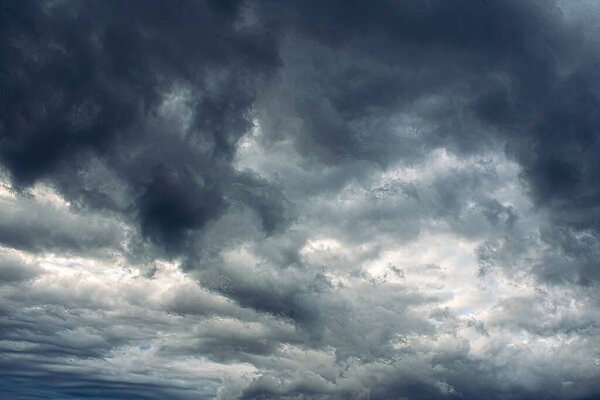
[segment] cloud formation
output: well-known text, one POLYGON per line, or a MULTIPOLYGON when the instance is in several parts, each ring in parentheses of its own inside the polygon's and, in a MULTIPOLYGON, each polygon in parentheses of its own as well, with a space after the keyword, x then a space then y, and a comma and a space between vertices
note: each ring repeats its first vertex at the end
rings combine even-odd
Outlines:
POLYGON ((598 38, 600 9, 592 2, 528 1, 270 1, 81 2, 67 1, 9 1, 0 12, 0 396, 11 399, 503 399, 591 399, 600 395, 599 291, 600 203, 598 38))

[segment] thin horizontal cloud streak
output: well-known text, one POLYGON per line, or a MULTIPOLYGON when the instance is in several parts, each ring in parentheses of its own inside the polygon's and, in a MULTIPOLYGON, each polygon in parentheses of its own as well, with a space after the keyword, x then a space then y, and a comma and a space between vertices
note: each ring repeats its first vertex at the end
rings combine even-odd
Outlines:
POLYGON ((190 399, 593 399, 600 394, 598 325, 600 166, 598 159, 598 95, 597 7, 590 2, 534 1, 259 1, 182 1, 128 2, 23 1, 7 3, 0 12, 0 321, 0 395, 7 398, 190 399))

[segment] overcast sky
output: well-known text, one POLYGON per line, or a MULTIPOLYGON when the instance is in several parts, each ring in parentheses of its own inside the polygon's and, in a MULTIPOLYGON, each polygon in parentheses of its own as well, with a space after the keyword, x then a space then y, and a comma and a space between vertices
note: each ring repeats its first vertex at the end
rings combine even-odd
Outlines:
POLYGON ((42 1, 14 0, 0 4, 0 398, 10 400, 55 399, 270 399, 453 400, 600 399, 600 3, 593 0, 336 0, 42 1))

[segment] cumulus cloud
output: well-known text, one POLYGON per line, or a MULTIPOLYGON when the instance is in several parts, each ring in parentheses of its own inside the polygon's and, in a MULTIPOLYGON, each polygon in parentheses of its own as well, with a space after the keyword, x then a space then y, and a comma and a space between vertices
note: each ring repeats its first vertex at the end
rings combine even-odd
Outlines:
POLYGON ((593 2, 525 1, 263 1, 89 2, 32 0, 6 3, 0 13, 0 395, 7 398, 190 399, 591 399, 600 395, 599 314, 600 192, 598 150, 598 8, 593 2))

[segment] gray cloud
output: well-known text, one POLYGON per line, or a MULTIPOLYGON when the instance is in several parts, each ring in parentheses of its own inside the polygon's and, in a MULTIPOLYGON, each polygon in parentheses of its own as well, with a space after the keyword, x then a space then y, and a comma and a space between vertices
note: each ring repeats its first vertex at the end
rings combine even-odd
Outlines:
POLYGON ((100 215, 77 214, 68 212, 67 208, 43 198, 43 194, 36 196, 30 194, 3 199, 3 206, 0 212, 0 219, 3 223, 0 227, 0 241, 3 245, 34 252, 49 251, 79 252, 83 251, 88 252, 98 251, 102 249, 112 249, 120 247, 126 236, 118 222, 100 215))
POLYGON ((0 258, 0 284, 6 285, 7 284, 12 284, 33 279, 43 272, 37 265, 23 262, 24 261, 17 257, 7 254, 3 254, 0 258))
POLYGON ((597 36, 597 7, 588 2, 466 1, 430 0, 426 2, 247 2, 241 1, 113 2, 31 1, 7 3, 0 12, 0 166, 0 395, 7 398, 421 399, 592 399, 599 394, 598 294, 599 206, 597 36))

